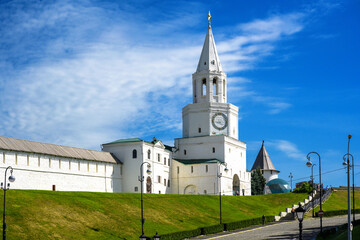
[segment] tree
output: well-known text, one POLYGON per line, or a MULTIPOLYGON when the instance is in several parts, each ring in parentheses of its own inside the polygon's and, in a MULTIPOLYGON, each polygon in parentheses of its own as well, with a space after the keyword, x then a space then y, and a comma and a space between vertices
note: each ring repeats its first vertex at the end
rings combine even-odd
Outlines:
POLYGON ((261 195, 264 193, 264 189, 266 182, 266 180, 263 176, 260 170, 260 168, 257 169, 251 173, 251 189, 252 195, 261 195))
POLYGON ((308 193, 308 194, 312 192, 313 190, 312 186, 307 182, 306 182, 302 184, 300 188, 297 188, 293 190, 293 193, 308 193))

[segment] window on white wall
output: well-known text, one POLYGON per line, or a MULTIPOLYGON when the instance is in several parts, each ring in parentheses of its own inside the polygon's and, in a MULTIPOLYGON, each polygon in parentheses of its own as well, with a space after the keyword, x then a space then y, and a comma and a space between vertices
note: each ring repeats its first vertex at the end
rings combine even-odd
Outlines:
POLYGON ((149 149, 147 153, 148 157, 149 160, 151 157, 151 150, 149 149))
POLYGON ((164 179, 164 186, 166 186, 166 179, 164 179))
POLYGON ((170 166, 170 158, 168 158, 168 166, 170 166))
POLYGON ((158 153, 157 156, 158 162, 160 162, 161 155, 158 153))
POLYGON ((164 157, 164 165, 166 165, 166 157, 164 157))
POLYGON ((206 172, 208 172, 208 165, 206 165, 206 172))
POLYGON ((61 160, 59 158, 59 169, 61 169, 61 160))
POLYGON ((71 160, 69 160, 69 170, 71 170, 71 160))
POLYGON ((134 190, 136 192, 138 192, 138 187, 135 187, 134 190))
POLYGON ((5 165, 5 152, 3 152, 3 162, 5 165))
POLYGON ((158 183, 161 183, 161 176, 158 176, 158 183))
POLYGON ((51 159, 49 157, 49 168, 51 168, 51 159))
POLYGON ((38 167, 40 167, 40 155, 38 158, 38 167))
POLYGON ((89 161, 87 164, 87 170, 89 173, 89 161))
POLYGON ((132 157, 135 158, 137 158, 137 150, 135 148, 132 153, 132 157))
POLYGON ((80 161, 78 161, 78 171, 80 171, 80 161))
POLYGON ((215 147, 213 147, 212 150, 213 153, 215 153, 215 147))
POLYGON ((191 173, 193 173, 193 166, 191 166, 191 173))
POLYGON ((170 187, 170 180, 168 180, 168 185, 166 186, 170 187))
POLYGON ((29 166, 29 155, 27 155, 27 166, 29 166))
POLYGON ((177 174, 179 174, 179 165, 177 168, 177 174))
POLYGON ((184 151, 184 155, 186 155, 187 151, 185 149, 184 151))
POLYGON ((17 166, 18 162, 18 156, 19 155, 15 154, 15 163, 17 166))

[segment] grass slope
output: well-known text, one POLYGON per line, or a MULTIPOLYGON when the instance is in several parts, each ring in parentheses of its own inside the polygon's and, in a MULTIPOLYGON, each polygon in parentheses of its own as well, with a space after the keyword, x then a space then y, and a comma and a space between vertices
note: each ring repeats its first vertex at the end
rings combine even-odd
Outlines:
MULTIPOLYGON (((9 190, 7 194, 6 221, 8 226, 7 231, 7 239, 137 239, 141 233, 140 210, 140 194, 122 193, 60 192, 25 190, 9 190)), ((146 236, 153 236, 156 231, 160 234, 193 229, 200 227, 214 225, 219 222, 219 197, 207 195, 168 195, 144 194, 144 204, 145 232, 146 236)), ((298 194, 289 193, 261 196, 247 196, 243 197, 227 196, 222 196, 223 223, 258 217, 265 215, 277 215, 286 208, 306 198, 306 194, 298 194)))
MULTIPOLYGON (((347 201, 348 197, 347 195, 347 191, 334 191, 326 202, 322 204, 322 208, 326 215, 326 211, 345 210, 347 210, 347 201)), ((355 208, 358 209, 360 208, 360 191, 355 191, 355 208)), ((320 210, 319 206, 315 208, 316 212, 320 210)), ((351 209, 352 207, 352 196, 353 196, 351 191, 351 209)))

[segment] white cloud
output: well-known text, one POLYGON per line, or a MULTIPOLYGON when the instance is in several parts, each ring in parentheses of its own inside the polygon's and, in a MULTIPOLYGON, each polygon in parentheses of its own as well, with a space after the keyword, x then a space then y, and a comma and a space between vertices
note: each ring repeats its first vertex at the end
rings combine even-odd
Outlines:
POLYGON ((268 142, 268 143, 276 148, 286 154, 289 158, 299 160, 306 160, 306 154, 302 153, 295 144, 289 141, 285 140, 274 140, 276 141, 272 141, 268 142))
MULTIPOLYGON (((5 22, 3 33, 8 37, 5 43, 9 45, 9 49, 0 50, 5 57, 0 58, 0 67, 4 74, 0 78, 0 118, 2 122, 0 129, 1 135, 18 137, 82 147, 97 148, 100 143, 123 137, 137 137, 164 129, 181 132, 181 108, 191 100, 191 75, 195 70, 202 46, 173 37, 164 38, 164 32, 179 28, 178 21, 157 22, 157 24, 145 25, 146 20, 132 12, 121 11, 116 14, 111 10, 92 5, 85 1, 81 4, 73 4, 67 1, 45 7, 38 6, 36 11, 19 12, 14 22, 5 22)), ((252 22, 240 25, 235 36, 229 40, 218 42, 218 48, 225 71, 239 71, 252 68, 262 59, 274 50, 276 41, 281 41, 283 36, 288 36, 301 30, 301 15, 291 14, 252 22)), ((239 96, 252 96, 253 100, 270 106, 270 113, 275 114, 290 106, 274 98, 259 97, 257 93, 235 85, 233 90, 239 91, 239 96)), ((247 79, 237 78, 238 83, 250 83, 247 79)), ((183 13, 189 24, 192 14, 183 13)), ((183 32, 190 39, 194 36, 183 32)))

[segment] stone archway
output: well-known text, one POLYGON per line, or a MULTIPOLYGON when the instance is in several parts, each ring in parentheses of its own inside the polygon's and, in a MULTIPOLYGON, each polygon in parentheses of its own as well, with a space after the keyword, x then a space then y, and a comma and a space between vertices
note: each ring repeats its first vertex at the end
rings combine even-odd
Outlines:
POLYGON ((189 186, 185 187, 184 192, 184 194, 196 194, 197 192, 197 187, 194 185, 187 185, 189 186))
POLYGON ((233 177, 233 195, 240 195, 240 180, 238 175, 236 173, 233 177))
POLYGON ((148 175, 146 183, 146 193, 151 193, 152 185, 152 181, 150 177, 148 175))

